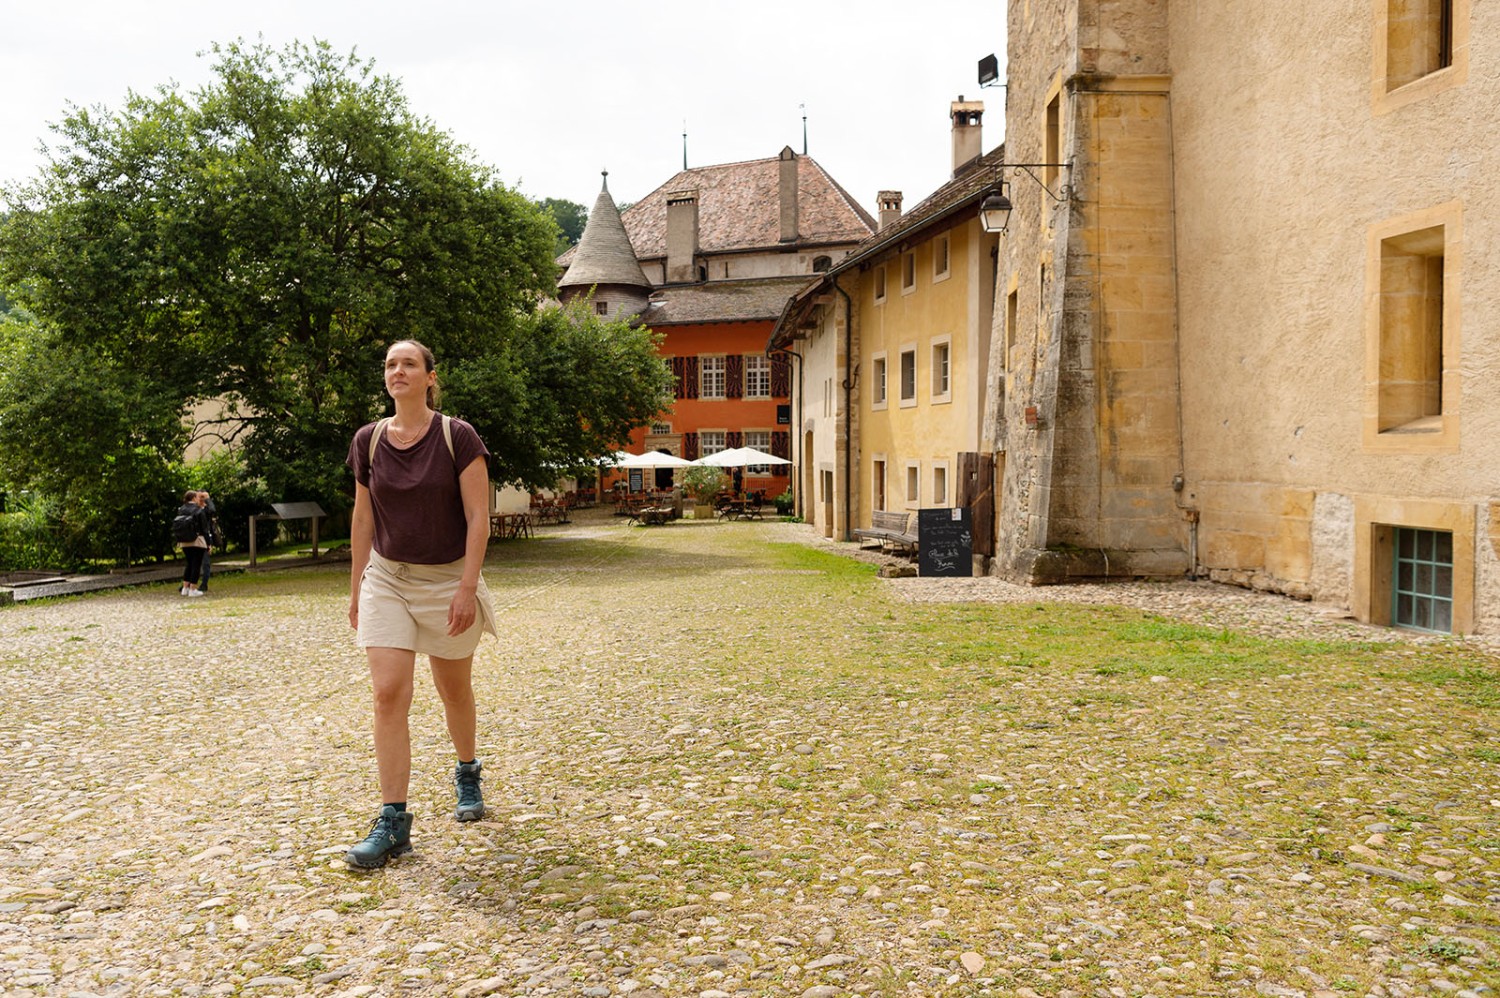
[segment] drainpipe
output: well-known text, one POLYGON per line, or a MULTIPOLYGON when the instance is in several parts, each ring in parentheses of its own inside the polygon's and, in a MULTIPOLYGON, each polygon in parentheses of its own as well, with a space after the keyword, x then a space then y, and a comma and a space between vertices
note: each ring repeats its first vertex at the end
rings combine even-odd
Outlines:
MULTIPOLYGON (((797 412, 789 435, 791 439, 789 451, 793 461, 793 467, 801 471, 803 466, 797 461, 802 431, 803 403, 805 391, 804 377, 805 373, 805 360, 801 355, 785 347, 778 347, 775 351, 766 350, 768 360, 776 352, 783 353, 796 359, 798 387, 797 394, 797 412)), ((794 479, 791 483, 792 491, 799 507, 803 504, 803 490, 794 479)), ((803 508, 800 513, 806 520, 806 512, 803 508)))
POLYGON ((851 489, 854 473, 851 467, 852 447, 852 420, 851 411, 854 376, 851 369, 852 349, 852 300, 834 277, 833 286, 844 299, 846 324, 845 355, 845 376, 841 385, 844 391, 843 419, 845 432, 844 453, 844 499, 845 527, 842 540, 851 541, 851 489))

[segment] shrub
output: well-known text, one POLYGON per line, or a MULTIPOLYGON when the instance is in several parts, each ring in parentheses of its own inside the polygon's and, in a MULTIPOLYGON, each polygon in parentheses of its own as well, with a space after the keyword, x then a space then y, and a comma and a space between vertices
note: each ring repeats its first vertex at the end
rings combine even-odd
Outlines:
POLYGON ((684 475, 683 485, 684 493, 700 503, 711 502, 716 495, 725 489, 728 483, 728 477, 722 469, 710 466, 690 467, 684 475))

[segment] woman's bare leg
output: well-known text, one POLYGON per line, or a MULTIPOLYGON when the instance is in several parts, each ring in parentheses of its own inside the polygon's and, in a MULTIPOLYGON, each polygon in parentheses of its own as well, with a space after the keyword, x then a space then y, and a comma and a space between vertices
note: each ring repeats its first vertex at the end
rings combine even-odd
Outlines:
POLYGON ((476 750, 476 707, 472 684, 472 655, 459 659, 446 659, 435 656, 429 656, 434 685, 443 702, 447 727, 459 761, 474 760, 476 750))
POLYGON ((412 699, 415 652, 403 649, 368 647, 366 651, 370 669, 374 710, 373 734, 383 803, 405 802, 407 798, 411 767, 408 715, 412 699))

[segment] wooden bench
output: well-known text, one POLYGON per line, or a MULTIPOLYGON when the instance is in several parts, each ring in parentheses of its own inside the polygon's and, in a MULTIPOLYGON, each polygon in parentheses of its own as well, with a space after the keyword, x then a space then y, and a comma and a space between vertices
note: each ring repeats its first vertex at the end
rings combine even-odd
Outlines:
POLYGON ((877 510, 872 512, 872 526, 868 528, 857 528, 852 532, 857 541, 874 540, 880 549, 893 548, 909 554, 915 554, 917 548, 918 538, 914 514, 890 511, 877 510))

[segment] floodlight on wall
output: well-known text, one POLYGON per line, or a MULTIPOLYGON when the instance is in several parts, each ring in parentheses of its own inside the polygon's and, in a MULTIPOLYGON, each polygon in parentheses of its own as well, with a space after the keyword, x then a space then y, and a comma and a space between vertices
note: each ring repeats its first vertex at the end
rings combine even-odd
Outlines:
POLYGON ((999 164, 1001 182, 981 201, 980 214, 982 228, 988 233, 1002 233, 1007 231, 1009 218, 1014 207, 1008 195, 1009 183, 1003 179, 1006 168, 1020 170, 1038 184, 1053 201, 1063 203, 1072 200, 1076 194, 1072 184, 1061 184, 1056 194, 1031 170, 1037 168, 1071 170, 1071 163, 1053 164, 999 164))
POLYGON ((994 53, 981 58, 978 62, 978 82, 981 88, 998 85, 1004 86, 997 83, 999 77, 998 70, 998 59, 994 53))

